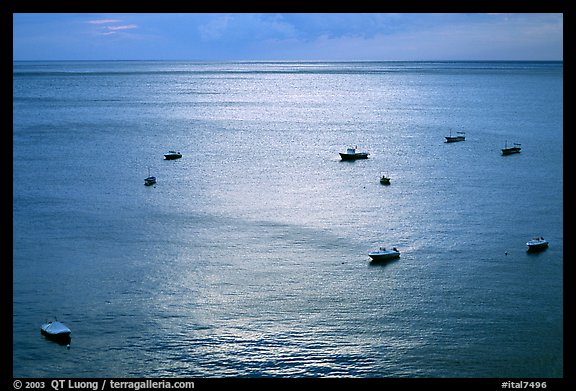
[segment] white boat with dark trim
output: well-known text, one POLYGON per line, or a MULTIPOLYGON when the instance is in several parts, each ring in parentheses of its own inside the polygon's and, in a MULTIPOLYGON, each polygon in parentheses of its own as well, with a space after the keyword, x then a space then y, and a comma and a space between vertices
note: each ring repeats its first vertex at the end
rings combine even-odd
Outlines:
POLYGON ((541 251, 549 247, 549 242, 542 237, 537 237, 527 242, 526 244, 528 247, 528 251, 537 252, 537 251, 541 251))
POLYGON ((377 251, 373 251, 368 253, 368 254, 372 259, 373 262, 387 261, 388 260, 395 259, 400 257, 400 253, 395 246, 392 250, 388 250, 384 247, 380 247, 377 251))
POLYGON ((520 153, 521 149, 521 144, 517 143, 514 143, 512 147, 508 147, 507 144, 507 140, 505 143, 505 147, 501 149, 502 155, 508 155, 518 153, 520 153))
POLYGON ((358 147, 356 146, 354 147, 349 147, 346 152, 340 152, 339 154, 342 160, 348 160, 367 159, 369 155, 369 153, 367 152, 358 152, 356 151, 358 147))
POLYGON ((63 323, 58 321, 51 321, 44 323, 41 327, 41 334, 47 338, 60 343, 65 344, 69 344, 71 339, 71 332, 70 328, 63 323))

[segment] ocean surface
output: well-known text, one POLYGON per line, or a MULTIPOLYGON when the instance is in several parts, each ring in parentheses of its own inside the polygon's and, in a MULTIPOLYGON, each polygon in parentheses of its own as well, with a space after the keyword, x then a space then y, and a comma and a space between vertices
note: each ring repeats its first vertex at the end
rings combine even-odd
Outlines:
POLYGON ((553 62, 13 62, 13 377, 218 377, 536 378, 563 377, 563 63, 553 62), (70 350, 40 335, 42 322, 57 318, 73 330, 70 350), (367 253, 381 246, 396 247, 402 252, 399 260, 374 266, 367 253), (371 154, 367 160, 341 161, 338 154, 353 145, 371 154), (526 242, 537 235, 550 240, 550 248, 537 254, 527 253, 526 242), (500 149, 515 142, 523 146, 520 154, 502 156, 500 149), (465 142, 445 143, 445 135, 466 132, 465 142), (182 159, 162 160, 168 149, 182 152, 182 159), (158 178, 156 186, 143 186, 149 171, 158 178), (382 174, 392 178, 389 187, 378 183, 382 174))

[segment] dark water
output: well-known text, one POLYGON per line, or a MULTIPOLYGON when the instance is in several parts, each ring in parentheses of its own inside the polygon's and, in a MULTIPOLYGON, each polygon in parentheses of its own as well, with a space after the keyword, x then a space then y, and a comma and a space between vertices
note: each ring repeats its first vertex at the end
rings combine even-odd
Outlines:
POLYGON ((73 62, 51 63, 15 62, 14 66, 13 189, 13 376, 18 377, 492 377, 563 377, 563 63, 378 63, 304 63, 73 62), (43 339, 39 331, 42 321, 56 317, 72 329, 71 350, 43 339), (371 266, 367 253, 381 245, 399 247, 401 259, 385 265, 371 266), (338 154, 351 144, 371 153, 368 160, 341 163, 338 154), (550 249, 538 254, 527 254, 525 243, 538 234, 550 240, 550 249), (503 143, 521 142, 521 154, 501 157, 503 143), (446 144, 443 138, 451 132, 466 131, 466 142, 446 144), (163 161, 163 154, 171 149, 182 151, 181 160, 163 161), (156 187, 143 186, 148 170, 159 179, 156 187), (382 173, 392 177, 390 187, 378 183, 382 173))

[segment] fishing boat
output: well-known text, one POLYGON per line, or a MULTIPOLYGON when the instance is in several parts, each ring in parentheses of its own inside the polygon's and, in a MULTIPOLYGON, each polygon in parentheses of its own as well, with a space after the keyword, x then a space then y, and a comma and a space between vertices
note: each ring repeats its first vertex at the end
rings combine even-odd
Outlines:
POLYGON ((167 160, 173 160, 178 159, 182 157, 182 153, 171 150, 164 154, 164 159, 167 160))
POLYGON ((501 149, 502 155, 508 155, 518 153, 520 153, 521 149, 521 144, 517 143, 514 143, 512 147, 508 147, 507 144, 507 140, 505 143, 505 147, 501 149))
POLYGON ((549 242, 542 237, 536 237, 526 243, 528 247, 528 251, 532 252, 536 252, 541 251, 549 247, 549 242))
POLYGON ((341 152, 339 153, 342 160, 348 160, 367 159, 369 155, 369 153, 367 152, 357 152, 357 146, 353 147, 349 147, 346 152, 341 152))
POLYGON ((393 259, 399 258, 400 257, 400 253, 395 247, 391 250, 388 250, 384 247, 380 247, 377 251, 373 251, 368 253, 371 259, 372 257, 372 262, 376 262, 387 261, 393 259))
POLYGON ((446 140, 446 143, 450 143, 454 142, 465 141, 465 132, 461 132, 459 131, 456 136, 452 136, 451 131, 449 136, 445 136, 446 140))
POLYGON ((380 183, 384 185, 389 185, 390 183, 390 178, 384 175, 380 178, 380 183))
POLYGON ((148 167, 148 177, 144 179, 144 183, 146 186, 150 186, 156 184, 156 177, 151 175, 150 173, 150 169, 148 167))
POLYGON ((62 344, 69 344, 71 340, 71 332, 70 328, 63 323, 58 321, 49 321, 41 325, 41 334, 45 336, 46 338, 62 344))
POLYGON ((156 177, 154 176, 150 176, 144 179, 144 183, 146 186, 150 186, 156 184, 156 177))

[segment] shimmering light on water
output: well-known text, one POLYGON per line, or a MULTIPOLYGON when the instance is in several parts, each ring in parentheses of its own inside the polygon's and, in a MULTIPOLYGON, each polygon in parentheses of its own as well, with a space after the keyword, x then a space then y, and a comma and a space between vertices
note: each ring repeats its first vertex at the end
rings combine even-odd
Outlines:
POLYGON ((213 377, 230 376, 253 377, 562 377, 562 265, 563 261, 562 202, 562 63, 307 63, 65 62, 61 63, 14 63, 14 352, 14 377, 213 377), (39 324, 55 315, 74 330, 69 352, 39 337, 39 324), (367 252, 381 245, 399 247, 401 259, 382 265, 370 265, 367 252), (372 153, 366 161, 342 162, 337 154, 351 144, 372 153), (539 234, 552 242, 547 252, 526 254, 525 242, 539 234), (522 143, 522 154, 504 157, 499 152, 505 141, 522 143), (443 137, 451 131, 466 130, 466 142, 446 144, 443 137), (162 155, 171 148, 183 152, 183 159, 163 162, 162 155), (159 182, 153 187, 142 186, 149 167, 159 182), (390 187, 378 183, 382 173, 393 178, 390 187))

